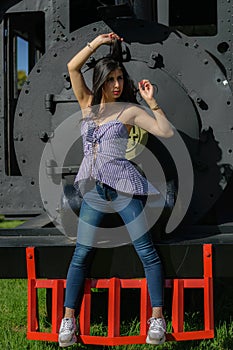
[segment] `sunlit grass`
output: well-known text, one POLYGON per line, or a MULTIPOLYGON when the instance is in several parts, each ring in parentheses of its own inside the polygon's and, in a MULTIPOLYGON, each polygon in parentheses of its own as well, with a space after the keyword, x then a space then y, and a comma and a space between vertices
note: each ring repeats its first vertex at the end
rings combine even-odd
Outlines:
POLYGON ((19 220, 5 220, 4 216, 1 216, 0 214, 0 229, 3 228, 7 229, 14 228, 18 226, 24 222, 25 221, 19 220))
MULTIPOLYGON (((0 321, 0 350, 56 350, 60 349, 57 343, 38 341, 30 341, 26 339, 27 325, 27 281, 20 279, 15 280, 11 279, 7 280, 0 280, 0 308, 1 312, 0 321)), ((233 350, 233 321, 231 317, 233 308, 233 281, 229 279, 229 281, 220 281, 218 291, 215 295, 215 338, 207 340, 176 342, 168 342, 161 346, 156 347, 157 350, 233 350)), ((68 349, 88 349, 97 350, 103 349, 126 350, 151 350, 156 348, 153 346, 144 344, 140 345, 133 344, 129 345, 112 347, 108 346, 103 346, 76 344, 68 349)), ((46 295, 45 289, 38 289, 40 323, 41 331, 50 331, 51 327, 47 314, 46 295)), ((185 312, 185 330, 199 330, 203 325, 203 318, 198 311, 185 312)), ((140 325, 136 317, 128 321, 124 320, 121 321, 121 335, 135 335, 139 334, 140 325)), ((91 325, 91 335, 107 336, 107 331, 106 320, 100 315, 105 313, 101 307, 99 321, 91 325)), ((0 221, 0 228, 13 228, 23 222, 18 220, 3 222, 0 221)), ((166 314, 168 332, 171 332, 171 326, 170 317, 166 314)), ((92 292, 98 292, 94 288, 92 292)))
MULTIPOLYGON (((0 349, 7 350, 44 350, 54 350, 59 348, 57 343, 38 341, 30 341, 26 339, 27 319, 27 280, 11 280, 0 280, 1 301, 0 302, 1 311, 0 324, 0 349)), ((209 350, 213 349, 220 350, 233 350, 233 324, 232 319, 224 320, 224 314, 216 326, 215 333, 216 335, 214 339, 197 341, 175 342, 168 342, 161 346, 156 347, 159 350, 209 350)), ((68 349, 104 349, 127 350, 151 350, 155 347, 149 345, 130 345, 110 347, 106 346, 99 347, 94 345, 86 345, 78 344, 68 349)), ((50 325, 48 322, 46 307, 46 294, 44 288, 39 291, 39 309, 41 330, 49 331, 50 325)), ((121 327, 121 335, 134 335, 139 333, 139 322, 135 319, 128 322, 123 321, 121 327)), ((197 313, 185 314, 186 321, 185 330, 198 329, 197 323, 201 316, 197 313)), ((106 324, 104 322, 92 325, 91 334, 106 336, 107 332, 106 324)), ((171 329, 171 325, 168 321, 168 330, 171 329)))

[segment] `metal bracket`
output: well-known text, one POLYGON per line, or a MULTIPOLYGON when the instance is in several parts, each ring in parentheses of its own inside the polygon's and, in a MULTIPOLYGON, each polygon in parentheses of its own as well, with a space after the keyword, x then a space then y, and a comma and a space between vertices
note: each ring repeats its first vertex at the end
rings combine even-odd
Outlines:
POLYGON ((46 163, 46 171, 47 175, 52 177, 52 176, 64 174, 75 174, 78 172, 79 166, 65 166, 61 167, 57 166, 57 163, 53 160, 48 160, 46 163))
POLYGON ((58 103, 64 103, 77 102, 77 99, 70 96, 69 96, 62 94, 46 94, 45 97, 45 109, 53 114, 54 114, 56 105, 58 103))
POLYGON ((159 68, 164 67, 163 61, 163 57, 158 52, 154 51, 152 51, 148 61, 147 64, 148 67, 153 69, 155 68, 159 68))

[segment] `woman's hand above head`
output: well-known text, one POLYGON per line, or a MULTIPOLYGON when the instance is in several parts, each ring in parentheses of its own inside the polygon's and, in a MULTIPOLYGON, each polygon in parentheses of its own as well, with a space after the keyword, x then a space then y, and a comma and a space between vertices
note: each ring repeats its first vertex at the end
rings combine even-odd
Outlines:
POLYGON ((122 39, 120 36, 113 32, 105 34, 101 34, 99 35, 90 43, 93 48, 94 49, 95 49, 104 44, 109 45, 111 45, 115 39, 116 40, 123 41, 123 37, 122 39))
POLYGON ((85 63, 95 50, 103 44, 110 45, 114 40, 118 40, 122 41, 123 39, 115 33, 111 32, 112 33, 102 34, 98 35, 95 39, 90 42, 69 61, 67 65, 74 93, 80 105, 81 109, 85 109, 90 105, 92 98, 92 93, 88 87, 81 73, 81 69, 85 63))

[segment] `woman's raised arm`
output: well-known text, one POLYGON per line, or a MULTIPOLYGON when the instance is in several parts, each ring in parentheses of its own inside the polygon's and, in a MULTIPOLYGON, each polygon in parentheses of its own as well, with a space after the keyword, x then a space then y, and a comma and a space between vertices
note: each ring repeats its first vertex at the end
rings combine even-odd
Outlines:
POLYGON ((79 103, 81 108, 85 108, 89 106, 92 98, 92 94, 90 90, 87 86, 81 72, 82 67, 88 59, 95 51, 99 47, 104 44, 110 45, 114 39, 122 40, 118 35, 112 32, 107 34, 102 34, 98 36, 92 41, 89 43, 70 60, 67 65, 70 76, 72 87, 75 95, 79 103))

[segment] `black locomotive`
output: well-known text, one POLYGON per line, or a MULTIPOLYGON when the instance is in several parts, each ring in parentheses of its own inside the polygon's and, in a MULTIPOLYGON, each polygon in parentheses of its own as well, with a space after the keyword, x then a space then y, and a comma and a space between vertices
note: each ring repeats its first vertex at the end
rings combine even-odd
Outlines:
MULTIPOLYGON (((200 265, 186 263, 199 260, 198 246, 206 242, 214 243, 215 253, 215 276, 232 276, 231 270, 223 267, 230 266, 233 244, 233 215, 231 201, 233 190, 232 168, 233 164, 233 82, 232 78, 233 58, 232 38, 233 32, 233 1, 212 0, 188 2, 184 0, 119 0, 114 1, 68 0, 36 1, 2 0, 0 6, 1 27, 0 92, 0 170, 1 192, 0 203, 1 213, 7 217, 27 218, 26 223, 14 230, 1 230, 0 239, 1 259, 3 268, 0 273, 2 277, 26 277, 24 248, 29 245, 36 246, 40 255, 39 272, 41 276, 65 276, 67 265, 58 261, 61 253, 67 263, 74 245, 76 215, 66 204, 77 205, 70 188, 82 158, 82 145, 79 137, 73 138, 75 126, 80 116, 78 104, 73 94, 66 64, 74 54, 100 33, 114 31, 124 38, 124 63, 129 73, 136 82, 145 77, 149 78, 156 87, 156 97, 177 130, 177 137, 186 150, 180 164, 175 158, 178 151, 136 129, 132 131, 129 141, 128 157, 137 164, 143 163, 143 154, 139 145, 144 144, 160 160, 165 176, 165 189, 168 205, 164 210, 158 224, 154 226, 155 238, 162 255, 171 256, 165 262, 168 275, 182 275, 189 276, 199 273, 200 265), (25 59, 28 63, 26 80, 22 88, 17 84, 19 71, 18 60, 20 39, 25 43, 25 59), (61 186, 66 194, 63 199, 52 190, 61 186), (184 186, 193 180, 192 192, 184 186), (159 227, 162 232, 158 240, 156 233, 159 227), (55 143, 64 135, 64 142, 55 143)), ((117 275, 135 277, 141 274, 140 265, 130 246, 98 249, 92 275, 104 276, 117 275), (123 249, 129 251, 126 260, 118 259, 123 249), (104 267, 97 263, 103 259, 112 262, 104 267)), ((84 70, 85 79, 90 83, 93 63, 109 49, 101 47, 91 58, 84 70)))

